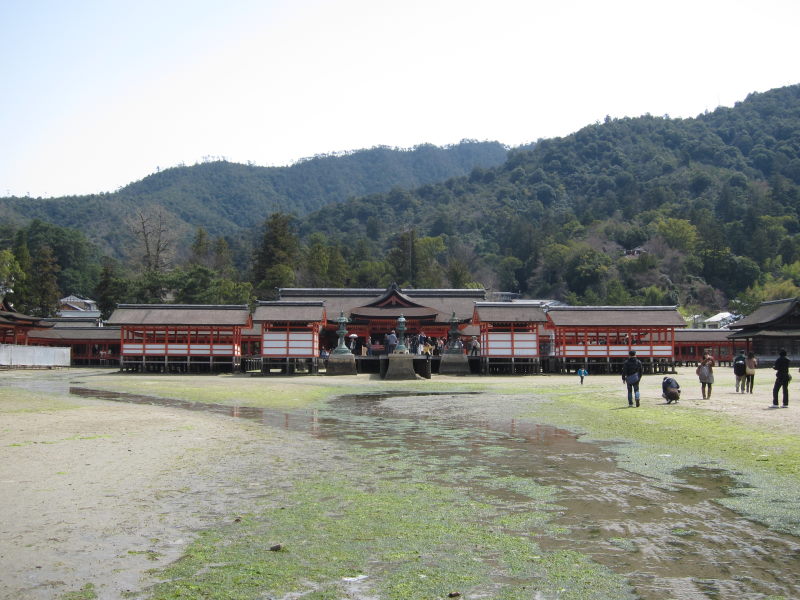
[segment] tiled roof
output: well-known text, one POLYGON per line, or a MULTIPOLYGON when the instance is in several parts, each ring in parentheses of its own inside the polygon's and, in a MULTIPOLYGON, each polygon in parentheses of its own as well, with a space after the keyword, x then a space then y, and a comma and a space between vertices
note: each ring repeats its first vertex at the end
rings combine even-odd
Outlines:
POLYGON ((72 327, 68 328, 55 328, 47 330, 29 332, 29 339, 33 341, 40 340, 64 340, 87 341, 97 341, 120 340, 120 327, 72 327))
POLYGON ((778 320, 791 312, 797 303, 797 298, 790 298, 788 299, 777 300, 762 303, 754 312, 729 326, 733 329, 737 329, 762 326, 778 320))
POLYGON ((686 322, 674 306, 600 306, 598 307, 554 307, 547 310, 547 315, 556 327, 579 327, 583 326, 600 327, 686 327, 686 322))
POLYGON ((727 329, 709 328, 697 328, 695 329, 676 329, 675 334, 675 341, 680 342, 687 342, 722 341, 726 341, 733 332, 727 329))
POLYGON ((250 321, 250 314, 247 305, 142 305, 120 304, 108 320, 109 325, 163 325, 186 326, 247 326, 250 321))
POLYGON ((479 322, 521 322, 525 323, 538 322, 545 322, 546 320, 544 305, 539 303, 513 302, 477 302, 475 305, 475 313, 479 322))
POLYGON ((320 322, 324 320, 326 313, 323 301, 260 301, 256 308, 253 317, 254 322, 262 322, 266 321, 277 322, 301 322, 305 323, 320 322))

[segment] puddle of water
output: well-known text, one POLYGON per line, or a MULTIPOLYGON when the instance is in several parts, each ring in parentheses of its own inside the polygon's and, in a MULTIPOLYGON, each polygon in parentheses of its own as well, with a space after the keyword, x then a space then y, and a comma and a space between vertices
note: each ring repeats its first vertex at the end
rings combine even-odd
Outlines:
POLYGON ((467 493, 510 514, 530 511, 530 499, 517 490, 504 488, 502 482, 510 477, 557 489, 558 514, 553 523, 562 533, 518 530, 514 533, 533 536, 544 550, 576 550, 628 578, 638 597, 649 600, 709 598, 800 598, 800 540, 773 532, 736 514, 715 502, 736 487, 736 482, 722 471, 700 467, 676 473, 684 483, 668 490, 653 481, 617 467, 614 453, 595 444, 580 441, 573 432, 517 419, 473 422, 452 416, 410 418, 381 404, 385 396, 353 396, 338 399, 330 409, 296 412, 206 404, 72 387, 70 393, 82 396, 203 411, 254 420, 268 426, 302 431, 389 454, 396 453, 424 465, 426 477, 446 485, 466 485, 467 493))

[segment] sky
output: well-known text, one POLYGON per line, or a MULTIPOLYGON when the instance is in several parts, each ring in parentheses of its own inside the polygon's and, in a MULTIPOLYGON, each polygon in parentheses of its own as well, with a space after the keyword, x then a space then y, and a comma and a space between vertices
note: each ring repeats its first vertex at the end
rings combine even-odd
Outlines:
POLYGON ((406 148, 425 143, 448 145, 467 139, 498 141, 511 147, 571 133, 603 119, 648 114, 687 118, 744 100, 748 94, 800 83, 797 31, 800 25, 800 3, 796 0, 604 0, 0 0, 0 196, 50 197, 110 192, 165 168, 217 159, 277 167, 316 155, 383 146, 406 148))

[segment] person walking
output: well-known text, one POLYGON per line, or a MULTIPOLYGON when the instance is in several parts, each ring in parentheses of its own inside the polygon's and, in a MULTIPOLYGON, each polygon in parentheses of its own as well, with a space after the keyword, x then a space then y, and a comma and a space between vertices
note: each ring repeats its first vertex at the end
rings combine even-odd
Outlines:
POLYGON ((588 371, 584 368, 582 367, 577 370, 577 375, 579 376, 580 380, 580 384, 583 385, 584 381, 584 377, 588 376, 588 371))
POLYGON ((758 364, 758 360, 755 355, 754 352, 750 351, 747 356, 746 363, 746 377, 745 381, 746 391, 751 394, 753 393, 754 377, 758 364))
POLYGON ((735 377, 735 391, 738 393, 745 393, 746 371, 746 359, 744 350, 740 350, 738 354, 733 361, 733 369, 735 377))
POLYGON ((634 401, 636 407, 640 407, 640 398, 639 385, 643 372, 642 362, 637 358, 635 350, 630 350, 628 359, 623 363, 622 372, 622 380, 627 386, 627 395, 629 407, 634 407, 634 401))
POLYGON ((776 409, 779 405, 778 400, 778 393, 782 388, 782 404, 783 408, 788 408, 789 397, 788 394, 788 385, 791 380, 791 376, 789 373, 790 361, 787 356, 786 349, 780 349, 779 356, 774 363, 773 368, 776 372, 776 379, 774 384, 772 393, 773 399, 772 407, 776 409))
POLYGON ((714 380, 713 369, 715 362, 711 354, 705 353, 702 361, 696 370, 701 386, 702 399, 710 399, 714 380))

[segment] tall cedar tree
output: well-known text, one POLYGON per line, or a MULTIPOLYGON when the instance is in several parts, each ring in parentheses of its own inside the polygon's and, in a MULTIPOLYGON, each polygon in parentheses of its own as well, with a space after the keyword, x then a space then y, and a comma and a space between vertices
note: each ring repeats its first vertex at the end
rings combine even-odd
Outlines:
POLYGON ((300 253, 300 244, 296 229, 295 216, 277 211, 265 220, 261 246, 255 250, 252 279, 255 286, 255 290, 259 298, 268 299, 276 297, 276 289, 295 284, 295 271, 300 253))
POLYGON ((125 301, 130 291, 130 284, 128 280, 118 274, 115 263, 109 259, 104 259, 100 279, 93 293, 100 311, 102 318, 107 319, 116 307, 117 304, 125 301))
POLYGON ((25 310, 34 316, 45 317, 52 317, 58 312, 60 293, 57 282, 57 275, 60 269, 53 252, 49 245, 41 246, 37 255, 32 262, 31 270, 28 274, 28 295, 24 300, 25 310))

